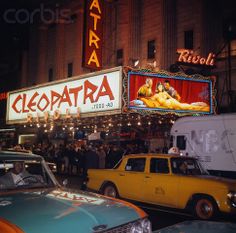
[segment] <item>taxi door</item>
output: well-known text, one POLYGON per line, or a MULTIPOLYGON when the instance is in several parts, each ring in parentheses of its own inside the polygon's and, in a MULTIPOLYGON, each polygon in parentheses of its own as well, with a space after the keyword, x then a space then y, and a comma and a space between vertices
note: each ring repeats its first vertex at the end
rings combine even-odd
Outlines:
POLYGON ((143 200, 144 192, 143 185, 144 187, 144 174, 146 162, 146 158, 142 157, 143 158, 137 157, 139 158, 128 158, 124 168, 124 171, 120 171, 119 174, 118 190, 121 197, 127 198, 133 200, 141 201, 143 200))
POLYGON ((145 184, 144 188, 145 192, 146 202, 158 205, 173 207, 177 207, 177 195, 178 179, 176 179, 176 177, 171 175, 170 170, 170 166, 168 158, 158 158, 152 157, 154 158, 150 158, 149 164, 150 164, 149 168, 149 172, 145 177, 145 184))

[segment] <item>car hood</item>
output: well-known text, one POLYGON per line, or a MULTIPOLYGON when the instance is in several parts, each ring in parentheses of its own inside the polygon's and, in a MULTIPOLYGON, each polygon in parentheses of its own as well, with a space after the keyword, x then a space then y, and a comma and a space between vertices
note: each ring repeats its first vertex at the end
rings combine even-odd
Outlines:
POLYGON ((212 185, 213 185, 220 188, 221 187, 226 187, 231 188, 232 191, 236 191, 236 180, 232 179, 224 178, 215 176, 207 175, 200 175, 202 176, 186 176, 187 180, 190 177, 193 179, 200 181, 201 183, 211 181, 212 185))
MULTIPOLYGON (((95 194, 82 192, 77 193, 66 190, 57 189, 46 192, 31 192, 17 193, 0 197, 0 218, 16 225, 25 233, 66 233, 64 232, 71 233, 86 233, 93 232, 94 227, 102 225, 106 226, 106 229, 112 228, 138 219, 145 216, 144 212, 143 212, 136 207, 136 209, 132 205, 122 201, 119 202, 113 199, 107 198, 103 196, 95 194)), ((2 224, 0 219, 0 225, 2 224)))

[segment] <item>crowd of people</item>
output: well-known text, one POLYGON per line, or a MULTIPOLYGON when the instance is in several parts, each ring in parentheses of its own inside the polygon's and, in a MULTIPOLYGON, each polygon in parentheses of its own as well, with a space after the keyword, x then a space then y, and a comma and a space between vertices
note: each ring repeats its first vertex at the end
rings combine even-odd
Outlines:
POLYGON ((85 176, 87 172, 87 169, 96 168, 94 169, 105 168, 112 168, 119 162, 123 155, 128 154, 135 153, 143 153, 148 152, 144 145, 132 144, 127 145, 122 147, 117 145, 103 144, 78 144, 76 141, 71 143, 65 144, 61 144, 57 146, 51 143, 40 143, 34 144, 30 146, 24 145, 12 145, 10 149, 21 151, 29 152, 40 155, 44 157, 46 161, 55 163, 57 168, 57 174, 78 175, 85 176))

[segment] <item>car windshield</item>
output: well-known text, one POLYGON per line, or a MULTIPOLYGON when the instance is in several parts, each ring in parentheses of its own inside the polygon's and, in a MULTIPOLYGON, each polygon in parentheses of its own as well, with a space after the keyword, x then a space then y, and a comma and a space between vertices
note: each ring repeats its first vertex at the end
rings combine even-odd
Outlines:
POLYGON ((18 189, 25 189, 30 190, 28 189, 43 188, 50 188, 56 185, 56 181, 54 177, 44 160, 40 159, 25 160, 19 159, 15 160, 9 159, 2 159, 0 162, 0 192, 9 190, 18 189))
POLYGON ((198 160, 191 158, 186 158, 181 157, 177 158, 172 158, 171 161, 172 172, 175 174, 188 175, 208 175, 208 173, 202 166, 198 160))

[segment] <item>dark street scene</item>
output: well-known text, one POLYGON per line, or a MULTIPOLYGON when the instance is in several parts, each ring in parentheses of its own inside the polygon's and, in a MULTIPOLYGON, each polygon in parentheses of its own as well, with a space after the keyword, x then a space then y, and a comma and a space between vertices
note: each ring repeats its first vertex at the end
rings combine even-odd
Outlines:
POLYGON ((232 0, 36 0, 8 1, 2 0, 0 11, 0 24, 2 32, 0 38, 0 233, 236 233, 236 14, 236 2, 232 0))

